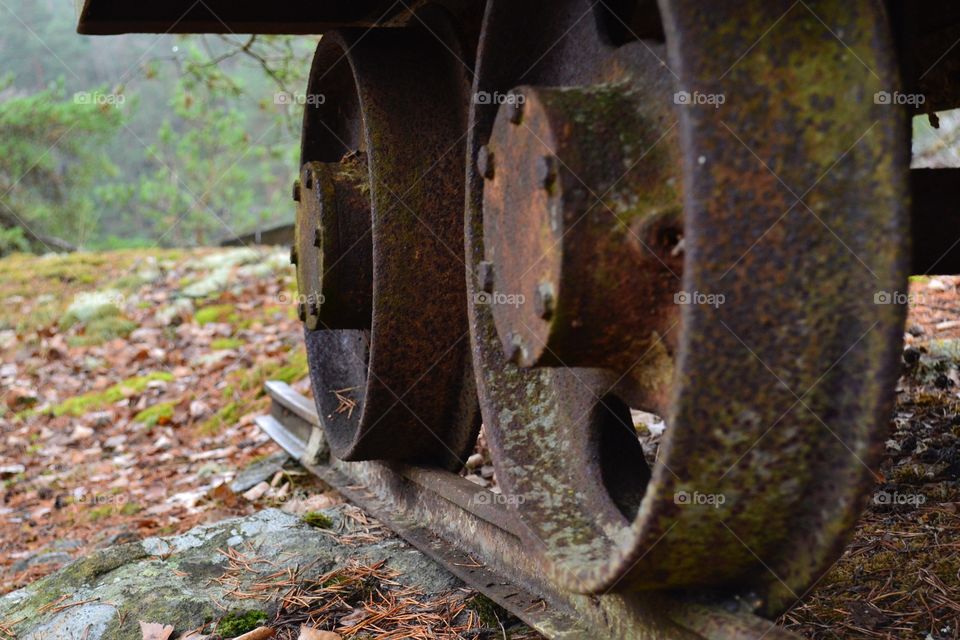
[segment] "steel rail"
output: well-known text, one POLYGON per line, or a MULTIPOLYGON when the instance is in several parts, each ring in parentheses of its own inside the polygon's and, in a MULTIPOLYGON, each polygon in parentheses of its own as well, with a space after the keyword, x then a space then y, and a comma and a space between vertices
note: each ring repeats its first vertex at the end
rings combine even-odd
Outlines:
POLYGON ((270 414, 257 417, 256 424, 302 465, 466 583, 500 605, 539 632, 553 639, 595 638, 625 638, 703 640, 762 637, 777 640, 794 639, 798 637, 749 612, 746 602, 713 594, 672 594, 644 591, 587 596, 563 591, 548 582, 540 560, 526 549, 519 536, 519 522, 504 504, 502 497, 451 472, 412 466, 374 462, 341 462, 330 455, 313 402, 282 382, 271 381, 265 385, 272 402, 270 414))

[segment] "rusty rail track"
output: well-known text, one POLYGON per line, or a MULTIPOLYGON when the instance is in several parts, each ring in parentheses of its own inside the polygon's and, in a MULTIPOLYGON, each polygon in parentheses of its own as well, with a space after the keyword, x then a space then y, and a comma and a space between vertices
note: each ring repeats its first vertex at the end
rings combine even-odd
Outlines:
POLYGON ((566 592, 548 582, 539 559, 526 550, 519 536, 520 524, 498 494, 480 487, 451 472, 397 464, 373 462, 343 462, 331 456, 313 402, 282 382, 270 381, 265 387, 272 400, 271 413, 258 417, 256 423, 287 452, 312 472, 473 588, 483 593, 538 631, 553 639, 596 638, 704 639, 751 638, 788 639, 798 637, 773 625, 771 621, 752 615, 743 601, 704 594, 668 594, 652 592, 608 593, 595 597, 566 592))

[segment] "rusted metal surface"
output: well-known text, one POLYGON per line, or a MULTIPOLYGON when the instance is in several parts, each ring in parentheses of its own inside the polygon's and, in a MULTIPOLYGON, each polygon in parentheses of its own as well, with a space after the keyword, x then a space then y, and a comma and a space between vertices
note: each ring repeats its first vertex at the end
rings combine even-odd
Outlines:
POLYGON ((655 342, 665 338, 672 344, 671 328, 677 325, 680 308, 673 304, 674 274, 682 272, 682 255, 675 250, 683 230, 677 137, 670 132, 673 117, 667 83, 651 78, 640 82, 582 88, 518 88, 514 96, 523 104, 522 118, 514 118, 512 108, 500 109, 489 145, 480 151, 495 156, 498 171, 485 181, 484 198, 485 260, 494 272, 491 308, 506 356, 521 366, 603 367, 626 370, 655 342), (645 156, 640 155, 666 133, 668 138, 645 156), (515 305, 507 292, 515 292, 515 305))
MULTIPOLYGON (((681 318, 677 340, 658 339, 633 368, 517 367, 506 360, 501 329, 531 323, 540 310, 502 310, 475 301, 483 285, 471 277, 471 316, 480 398, 501 485, 525 524, 524 537, 566 588, 590 592, 676 587, 725 587, 770 613, 793 602, 839 553, 860 509, 889 411, 904 309, 875 303, 877 292, 905 290, 908 138, 902 109, 874 102, 874 92, 898 85, 887 16, 877 2, 814 2, 809 9, 786 2, 659 2, 665 22, 666 51, 656 42, 613 44, 603 20, 581 19, 592 11, 589 1, 517 4, 495 0, 489 4, 474 91, 503 94, 525 87, 641 85, 658 72, 682 96, 671 102, 683 169, 683 269, 673 281, 681 318), (633 431, 627 407, 659 410, 670 425, 657 463, 651 471, 624 433, 633 431), (669 407, 657 406, 656 397, 637 392, 645 383, 648 389, 670 385, 669 407), (685 504, 684 497, 715 497, 708 505, 685 504), (523 52, 495 45, 518 40, 528 43, 523 52), (839 43, 819 19, 846 36, 839 43), (630 376, 638 366, 654 379, 630 376)), ((491 183, 474 164, 468 167, 468 261, 475 275, 488 262, 497 288, 498 248, 510 246, 486 214, 525 217, 530 236, 513 240, 523 254, 569 246, 536 237, 548 198, 540 194, 502 214, 483 195, 491 183)), ((475 104, 469 150, 473 158, 485 144, 494 155, 494 177, 504 157, 530 158, 528 150, 504 150, 497 105, 475 104)), ((618 320, 624 305, 646 305, 642 295, 609 300, 611 331, 627 344, 634 338, 618 320)), ((570 169, 582 166, 583 148, 608 142, 576 138, 570 169)), ((555 277, 559 259, 544 251, 548 269, 538 277, 555 277)), ((606 210, 616 215, 619 203, 588 191, 606 210)), ((636 203, 651 192, 640 181, 633 190, 636 203)), ((532 193, 534 180, 524 178, 516 188, 532 193)), ((652 146, 677 144, 669 132, 652 146)), ((651 215, 664 200, 657 199, 642 211, 651 215)), ((545 147, 566 162, 548 136, 545 147)), ((592 278, 583 260, 578 278, 592 278)), ((661 297, 648 312, 663 314, 661 297)), ((595 180, 588 169, 582 187, 595 180)), ((652 101, 665 92, 645 92, 652 101)))
POLYGON ((333 28, 351 25, 369 25, 389 22, 405 11, 403 3, 390 2, 383 0, 323 0, 319 2, 304 0, 276 0, 269 2, 258 0, 166 0, 162 2, 141 3, 124 0, 78 0, 78 31, 83 34, 152 33, 267 33, 318 34, 333 28))
POLYGON ((298 203, 294 254, 300 298, 298 312, 307 329, 338 329, 369 330, 372 310, 373 279, 372 270, 372 237, 367 163, 363 154, 350 154, 337 163, 307 162, 301 169, 301 176, 295 186, 295 196, 298 203))
MULTIPOLYGON (((546 579, 539 558, 529 553, 522 538, 517 536, 515 514, 505 508, 501 497, 450 472, 374 462, 347 463, 328 457, 305 459, 306 467, 472 587, 480 591, 543 634, 555 640, 635 638, 653 640, 713 640, 762 637, 777 640, 789 640, 797 637, 750 613, 740 603, 729 598, 655 593, 609 594, 588 597, 564 591, 546 579)), ((305 443, 322 437, 319 418, 315 413, 308 417, 314 426, 310 435, 304 432, 302 417, 310 402, 282 383, 270 382, 266 388, 273 401, 270 415, 258 417, 257 423, 295 458, 311 457, 305 443)))
POLYGON ((300 212, 309 196, 315 212, 300 217, 304 225, 298 246, 309 251, 320 232, 322 251, 312 250, 313 270, 301 273, 301 295, 319 291, 324 300, 312 331, 310 309, 306 309, 308 356, 315 395, 335 455, 347 460, 377 459, 450 465, 461 464, 476 437, 479 418, 471 372, 465 294, 461 207, 463 196, 463 137, 467 96, 460 63, 431 33, 413 28, 327 33, 317 50, 307 95, 324 97, 309 102, 305 112, 302 162, 305 172, 327 162, 327 175, 311 193, 301 179, 300 212), (362 272, 348 265, 364 263, 364 247, 370 247, 372 302, 362 299, 369 290, 362 272), (344 321, 330 327, 322 321, 327 313, 344 321), (358 157, 366 158, 363 172, 357 166, 358 157), (328 290, 336 300, 325 300, 328 290))

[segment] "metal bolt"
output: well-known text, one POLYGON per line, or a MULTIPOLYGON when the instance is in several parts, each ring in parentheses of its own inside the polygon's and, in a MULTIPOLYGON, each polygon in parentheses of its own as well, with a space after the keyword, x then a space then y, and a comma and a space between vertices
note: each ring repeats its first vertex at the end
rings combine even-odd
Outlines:
POLYGON ((511 94, 516 96, 514 101, 507 105, 509 112, 509 121, 515 125, 519 125, 522 123, 524 114, 524 100, 521 99, 524 97, 517 94, 511 94))
POLYGON ((299 180, 295 180, 293 183, 292 194, 293 199, 296 203, 301 201, 301 184, 299 180))
POLYGON ((301 322, 305 322, 307 318, 307 313, 306 304, 303 300, 298 303, 298 316, 301 322))
POLYGON ((290 255, 290 264, 296 266, 298 263, 298 254, 296 246, 291 246, 290 255))
POLYGON ((313 243, 314 247, 318 248, 322 248, 322 231, 320 227, 317 227, 315 230, 313 243))
POLYGON ((508 336, 508 344, 506 356, 508 362, 515 365, 519 365, 522 355, 525 350, 522 343, 522 338, 518 335, 511 333, 508 336))
POLYGON ((478 150, 476 165, 478 170, 482 177, 488 180, 493 180, 495 173, 495 155, 486 144, 478 150))
POLYGON ((553 283, 548 282, 540 282, 534 296, 534 308, 537 316, 544 320, 549 321, 553 316, 555 304, 555 296, 553 283))
POLYGON ((494 286, 494 266, 492 262, 486 261, 481 261, 477 267, 477 280, 482 291, 492 295, 494 286))
POLYGON ((549 190, 556 182, 558 175, 558 160, 556 156, 551 154, 551 155, 542 156, 538 161, 537 166, 537 178, 542 187, 549 190))

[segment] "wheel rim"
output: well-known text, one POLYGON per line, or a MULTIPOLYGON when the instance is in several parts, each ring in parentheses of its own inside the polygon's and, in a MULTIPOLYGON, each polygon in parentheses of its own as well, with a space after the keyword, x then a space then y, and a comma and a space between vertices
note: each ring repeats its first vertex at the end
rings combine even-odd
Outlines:
MULTIPOLYGON (((663 348, 645 369, 670 377, 668 389, 634 394, 667 417, 670 428, 648 481, 642 461, 615 432, 624 425, 623 365, 608 357, 592 368, 563 368, 541 356, 555 351, 544 329, 508 336, 505 327, 522 328, 544 313, 543 299, 525 314, 494 308, 487 292, 504 256, 488 245, 495 228, 488 155, 503 157, 505 106, 473 104, 468 151, 481 165, 468 164, 467 258, 474 271, 468 285, 478 390, 500 482, 525 526, 525 536, 567 588, 589 593, 611 589, 732 585, 764 594, 768 611, 780 608, 819 575, 837 554, 858 513, 890 405, 903 317, 900 306, 874 304, 875 292, 902 290, 906 275, 906 133, 900 113, 871 101, 873 93, 895 85, 896 67, 883 9, 873 2, 841 7, 826 2, 778 24, 791 9, 789 3, 711 4, 662 1, 668 56, 654 43, 634 41, 616 47, 587 2, 550 3, 548 16, 546 2, 523 7, 496 0, 488 4, 474 95, 532 91, 538 106, 548 87, 626 84, 664 92, 654 74, 675 71, 671 91, 730 96, 726 104, 670 105, 676 127, 653 145, 669 144, 683 188, 683 274, 676 293, 723 296, 724 304, 679 304, 679 325, 657 322, 663 348), (790 217, 790 195, 770 169, 804 196, 816 214, 790 217), (676 495, 724 495, 725 503, 705 510, 677 503, 676 495), (818 94, 813 83, 828 71, 834 93, 818 94), (497 47, 522 36, 528 53, 497 47), (833 38, 819 18, 842 31, 848 49, 833 38), (506 357, 538 367, 521 370, 506 357), (773 227, 773 242, 762 242, 773 227)), ((647 332, 652 327, 631 318, 616 329, 632 352, 630 325, 647 332)), ((580 211, 561 185, 564 206, 580 211)), ((558 154, 555 140, 544 141, 545 153, 558 154)), ((561 274, 559 290, 572 288, 561 274)), ((663 104, 651 108, 664 119, 663 104)))
POLYGON ((478 422, 465 315, 461 226, 458 210, 463 197, 462 138, 466 98, 458 62, 430 34, 407 28, 327 33, 317 49, 308 95, 318 97, 305 111, 297 240, 298 281, 305 304, 306 340, 315 399, 334 454, 344 460, 382 459, 454 466, 461 465, 475 439, 478 422))

